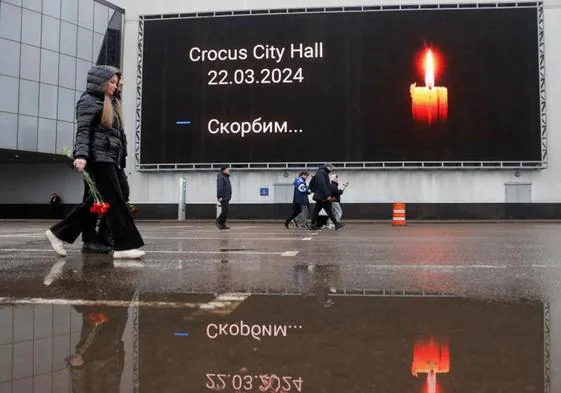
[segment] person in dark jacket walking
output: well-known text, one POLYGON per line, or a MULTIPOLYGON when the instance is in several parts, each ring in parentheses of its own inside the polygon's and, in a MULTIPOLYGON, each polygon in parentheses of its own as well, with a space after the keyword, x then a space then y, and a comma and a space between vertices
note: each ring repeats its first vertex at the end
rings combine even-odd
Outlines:
POLYGON ((319 213, 323 209, 334 224, 336 230, 340 229, 345 226, 337 221, 333 213, 331 204, 333 199, 331 195, 329 174, 333 168, 331 164, 326 164, 319 168, 315 176, 315 189, 313 198, 316 203, 314 209, 312 216, 312 220, 310 229, 314 230, 318 230, 317 224, 319 213))
POLYGON ((216 224, 217 228, 221 230, 225 230, 230 229, 226 224, 228 218, 229 210, 229 203, 232 197, 232 188, 230 178, 230 167, 222 167, 220 172, 217 177, 217 199, 220 204, 221 208, 221 213, 217 219, 216 224))
MULTIPOLYGON (((119 103, 111 100, 118 87, 119 74, 114 67, 102 66, 93 66, 88 73, 87 88, 78 101, 76 110, 77 128, 74 152, 74 167, 79 171, 87 170, 93 178, 102 197, 110 206, 107 217, 113 240, 113 259, 138 259, 146 254, 138 249, 145 244, 134 223, 133 217, 126 204, 117 174, 123 153, 122 135, 122 115, 119 103)), ((68 255, 63 247, 64 242, 73 243, 88 224, 88 220, 96 220, 96 216, 89 213, 94 199, 89 196, 63 220, 44 233, 55 251, 60 256, 68 255)))
POLYGON ((311 193, 306 183, 309 176, 310 175, 308 171, 302 171, 298 176, 293 183, 294 187, 294 191, 292 207, 292 213, 285 221, 284 225, 288 230, 290 222, 294 220, 302 213, 304 217, 303 220, 305 222, 308 216, 309 208, 309 194, 311 193))

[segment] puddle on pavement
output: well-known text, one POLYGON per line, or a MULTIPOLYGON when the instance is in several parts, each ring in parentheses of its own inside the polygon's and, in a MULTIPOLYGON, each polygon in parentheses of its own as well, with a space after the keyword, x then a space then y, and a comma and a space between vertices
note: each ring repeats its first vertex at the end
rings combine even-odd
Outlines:
POLYGON ((197 295, 184 295, 173 309, 161 304, 153 305, 140 295, 139 302, 123 302, 122 306, 95 305, 95 300, 82 304, 6 304, 0 306, 0 392, 27 393, 196 392, 406 392, 431 393, 476 392, 544 392, 545 354, 547 307, 538 302, 514 303, 439 297, 337 296, 280 296, 224 294, 208 301, 197 295))

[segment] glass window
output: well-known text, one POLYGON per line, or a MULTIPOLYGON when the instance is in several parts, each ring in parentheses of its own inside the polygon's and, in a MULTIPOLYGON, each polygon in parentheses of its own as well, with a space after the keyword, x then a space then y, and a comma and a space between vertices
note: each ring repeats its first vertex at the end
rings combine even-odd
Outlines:
POLYGON ((79 26, 89 29, 93 29, 94 5, 94 1, 90 0, 79 0, 78 23, 79 26))
POLYGON ((83 93, 83 91, 75 91, 75 103, 77 104, 78 101, 83 93))
POLYGON ((38 114, 38 107, 39 87, 39 83, 25 80, 20 80, 19 107, 19 113, 24 115, 37 116, 38 114))
POLYGON ((103 55, 102 57, 101 52, 103 45, 104 39, 104 35, 96 33, 94 33, 93 52, 93 61, 97 63, 98 64, 105 64, 105 62, 98 62, 99 59, 103 59, 107 57, 103 55))
POLYGON ((70 122, 74 122, 75 104, 75 95, 74 90, 59 88, 58 105, 58 120, 61 120, 70 122))
MULTIPOLYGON (((13 311, 14 321, 14 340, 17 342, 31 340, 33 339, 33 307, 23 306, 25 307, 14 307, 13 311)), ((28 375, 19 375, 23 377, 28 375)))
MULTIPOLYGON (((13 378, 18 379, 33 376, 33 343, 28 341, 29 342, 20 342, 14 345, 14 355, 13 353, 14 359, 19 360, 14 362, 13 378)), ((15 326, 15 330, 18 331, 22 326, 15 326)), ((31 331, 33 326, 31 321, 31 331)), ((31 312, 33 309, 30 306, 31 312)), ((21 123, 21 117, 20 120, 21 123)))
POLYGON ((2 74, 17 77, 19 76, 20 66, 20 44, 9 40, 0 39, 0 74, 2 74))
MULTIPOLYGON (((37 151, 38 124, 38 118, 30 116, 19 115, 18 128, 18 149, 22 150, 33 151, 37 151)), ((31 363, 33 363, 33 359, 31 359, 31 363)))
POLYGON ((7 382, 3 383, 0 382, 0 392, 12 392, 13 386, 11 382, 7 382))
MULTIPOLYGON (((62 350, 57 348, 65 348, 67 347, 61 347, 61 345, 66 345, 70 348, 70 343, 68 337, 60 336, 54 336, 55 350, 55 365, 54 369, 57 370, 62 369, 66 366, 61 367, 57 367, 57 362, 64 362, 64 359, 68 357, 72 352, 70 349, 67 352, 62 352, 62 350), (65 355, 60 358, 56 357, 59 353, 65 355), (56 347, 57 343, 60 343, 58 347, 56 347)), ((68 378, 68 374, 64 371, 54 372, 53 375, 53 391, 62 392, 66 393, 72 391, 71 382, 70 383, 71 378, 68 378)))
MULTIPOLYGON (((0 308, 0 332, 4 333, 0 336, 0 358, 10 364, 11 355, 11 346, 4 346, 3 344, 12 344, 13 325, 12 307, 8 306, 0 308), (6 348, 8 348, 10 355, 8 356, 4 356, 6 348)), ((0 375, 7 376, 11 375, 11 366, 9 366, 7 373, 2 373, 0 375)), ((0 120, 0 130, 4 126, 0 120)), ((0 370, 4 371, 3 370, 0 365, 0 370)), ((8 378, 1 378, 4 380, 8 378)))
MULTIPOLYGON (((70 333, 70 308, 65 305, 54 305, 54 329, 53 329, 55 336, 60 335, 66 335, 70 333)), ((55 369, 61 369, 65 368, 64 358, 66 353, 70 353, 70 349, 69 344, 69 340, 66 339, 66 345, 60 345, 64 343, 56 343, 57 338, 54 336, 55 344, 54 352, 60 354, 60 356, 55 356, 55 358, 60 358, 62 362, 59 360, 59 365, 55 364, 55 369), (57 351, 57 349, 61 349, 63 351, 57 351)), ((56 123, 55 126, 56 129, 56 123)))
POLYGON ((48 49, 59 52, 59 41, 60 39, 59 34, 61 20, 57 19, 43 15, 42 34, 42 47, 48 49))
POLYGON ((21 78, 29 79, 35 81, 39 81, 40 61, 40 48, 22 44, 21 47, 21 78))
POLYGON ((61 10, 61 0, 43 0, 43 13, 50 16, 57 18, 60 18, 61 10))
POLYGON ((62 0, 61 14, 61 18, 66 21, 76 24, 78 21, 78 0, 62 0))
MULTIPOLYGON (((13 363, 12 354, 12 345, 0 345, 0 381, 10 380, 10 377, 12 373, 12 361, 13 363)), ((2 331, 4 335, 8 336, 1 341, 11 341, 11 334, 8 334, 13 330, 11 325, 9 328, 9 332, 2 331)), ((7 390, 0 390, 0 392, 12 392, 11 389, 7 390)), ((0 149, 2 146, 2 138, 0 135, 0 149)), ((11 306, 9 306, 5 309, 10 310, 11 306)), ((8 325, 6 322, 4 325, 8 325)), ((5 328, 4 326, 1 327, 5 328)), ((1 389, 1 384, 0 388, 1 389)))
POLYGON ((44 83, 58 84, 59 55, 58 53, 47 50, 42 48, 41 53, 41 74, 40 81, 44 83))
POLYGON ((56 119, 57 113, 57 101, 58 87, 45 84, 40 84, 40 91, 39 112, 39 116, 45 118, 56 119))
POLYGON ((42 0, 23 0, 23 7, 29 9, 39 12, 43 11, 42 10, 42 0))
MULTIPOLYGON (((10 377, 12 373, 12 345, 0 345, 0 381, 10 380, 10 377)), ((9 326, 8 323, 3 323, 2 329, 9 328, 9 331, 4 334, 5 330, 2 331, 3 335, 9 336, 2 339, 2 341, 12 341, 11 336, 12 326, 9 326)), ((0 392, 11 392, 11 388, 10 390, 0 390, 0 392)), ((2 146, 2 138, 0 135, 0 149, 2 146)), ((11 306, 4 308, 9 311, 11 308, 11 306)), ((5 318, 7 321, 7 316, 5 318)))
POLYGON ((38 135, 38 151, 42 152, 51 153, 55 153, 56 139, 56 121, 54 120, 45 119, 39 118, 38 135))
MULTIPOLYGON (((34 380, 36 384, 35 392, 45 391, 46 390, 36 388, 40 386, 45 386, 45 376, 48 378, 50 387, 50 373, 52 369, 52 331, 50 331, 51 337, 38 339, 34 343, 35 350, 34 369, 34 380), (39 382, 43 380, 43 385, 39 382)), ((52 329, 52 311, 49 310, 51 318, 51 321, 47 319, 44 324, 35 324, 35 334, 40 334, 39 326, 44 326, 46 331, 47 328, 52 329), (51 322, 50 327, 48 322, 51 322)), ((39 317, 40 313, 37 309, 40 307, 36 307, 35 318, 39 317)))
MULTIPOLYGON (((48 339, 44 339, 36 342, 35 352, 35 356, 39 356, 44 355, 48 360, 44 363, 39 363, 44 367, 52 367, 52 340, 48 339)), ((53 377, 51 373, 47 373, 40 375, 35 375, 33 379, 33 385, 38 393, 41 389, 37 387, 48 387, 52 386, 52 379, 53 377)), ((40 370, 43 368, 36 363, 35 370, 40 370)), ((43 357, 39 358, 43 360, 43 357)), ((35 371, 36 374, 39 371, 35 371)))
POLYGON ((62 121, 58 121, 57 124, 56 152, 61 152, 65 147, 72 149, 74 142, 74 128, 73 123, 66 122, 62 121))
POLYGON ((10 39, 17 41, 20 41, 21 33, 21 27, 22 9, 13 5, 9 4, 4 1, 0 2, 0 37, 10 39))
POLYGON ((94 18, 94 31, 98 33, 105 34, 109 22, 108 18, 109 8, 97 2, 94 2, 95 11, 94 18))
POLYGON ((3 0, 3 2, 12 4, 18 6, 22 6, 22 0, 3 0))
POLYGON ((60 52, 72 56, 76 56, 77 44, 77 26, 66 22, 61 22, 60 52))
POLYGON ((10 112, 17 113, 18 107, 18 94, 19 86, 18 79, 16 78, 5 76, 0 76, 0 111, 10 112))
POLYGON ((92 55, 93 35, 93 31, 78 27, 78 57, 84 60, 92 61, 92 55))
POLYGON ((59 71, 59 85, 66 88, 73 89, 75 88, 76 78, 76 58, 60 54, 59 71))
POLYGON ((17 149, 17 115, 15 114, 0 112, 0 128, 3 132, 0 132, 0 148, 17 149))
POLYGON ((100 56, 97 60, 99 64, 106 64, 120 67, 121 61, 121 37, 122 17, 122 13, 114 12, 107 31, 100 56))
POLYGON ((76 83, 76 89, 80 91, 81 92, 85 90, 86 89, 87 75, 88 72, 92 65, 90 62, 87 62, 79 59, 77 60, 76 83))
POLYGON ((22 15, 22 22, 24 27, 22 31, 22 42, 27 44, 32 45, 39 47, 41 44, 41 15, 36 12, 24 9, 22 15))
POLYGON ((25 378, 19 379, 13 381, 13 392, 16 393, 32 392, 33 390, 33 380, 30 376, 29 378, 25 378))

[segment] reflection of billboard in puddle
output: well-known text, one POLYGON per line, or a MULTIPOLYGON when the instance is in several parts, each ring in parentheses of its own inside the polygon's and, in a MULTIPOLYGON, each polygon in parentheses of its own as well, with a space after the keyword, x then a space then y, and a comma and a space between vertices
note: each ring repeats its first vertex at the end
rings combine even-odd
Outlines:
POLYGON ((438 380, 438 374, 450 373, 450 352, 448 342, 436 340, 433 336, 428 339, 418 341, 414 344, 412 368, 411 371, 413 376, 417 377, 421 374, 426 374, 426 381, 423 389, 423 393, 436 393, 441 392, 440 386, 438 380))
POLYGON ((249 389, 236 390, 246 393, 268 387, 267 391, 314 392, 404 392, 441 393, 519 391, 544 392, 544 305, 538 302, 512 303, 454 298, 337 296, 331 308, 326 308, 314 297, 253 295, 247 298, 228 315, 196 312, 191 319, 185 310, 153 310, 141 312, 140 343, 140 391, 174 391, 180 385, 183 392, 218 391, 233 392, 242 385, 249 389), (190 332, 188 337, 179 338, 170 333, 173 329, 190 332))
POLYGON ((549 321, 542 303, 504 303, 454 298, 334 296, 334 304, 325 309, 323 297, 271 296, 220 296, 211 301, 213 296, 189 295, 188 305, 206 303, 208 307, 167 308, 51 305, 6 305, 0 308, 0 335, 0 391, 50 392, 55 393, 92 392, 91 387, 141 392, 165 391, 185 393, 207 391, 242 392, 385 392, 438 393, 520 391, 545 392, 544 345, 549 351, 543 323, 549 321), (83 382, 97 380, 88 388, 83 382))

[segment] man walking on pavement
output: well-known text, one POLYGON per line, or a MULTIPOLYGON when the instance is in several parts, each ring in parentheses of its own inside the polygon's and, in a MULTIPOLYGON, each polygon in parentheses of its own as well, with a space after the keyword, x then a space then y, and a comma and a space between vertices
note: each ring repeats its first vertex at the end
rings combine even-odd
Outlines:
POLYGON ((230 168, 225 166, 221 168, 221 172, 218 174, 217 181, 217 199, 220 204, 221 208, 221 213, 218 218, 216 222, 217 229, 224 230, 230 229, 226 224, 228 216, 229 210, 229 203, 231 199, 232 195, 232 188, 230 180, 230 168))
POLYGON ((329 173, 332 171, 333 167, 331 164, 326 164, 319 168, 317 172, 314 176, 315 177, 314 194, 313 198, 316 203, 313 212, 310 230, 318 230, 317 222, 320 211, 323 209, 331 220, 334 225, 336 230, 341 229, 345 225, 338 222, 332 210, 332 204, 333 198, 331 197, 329 173))

